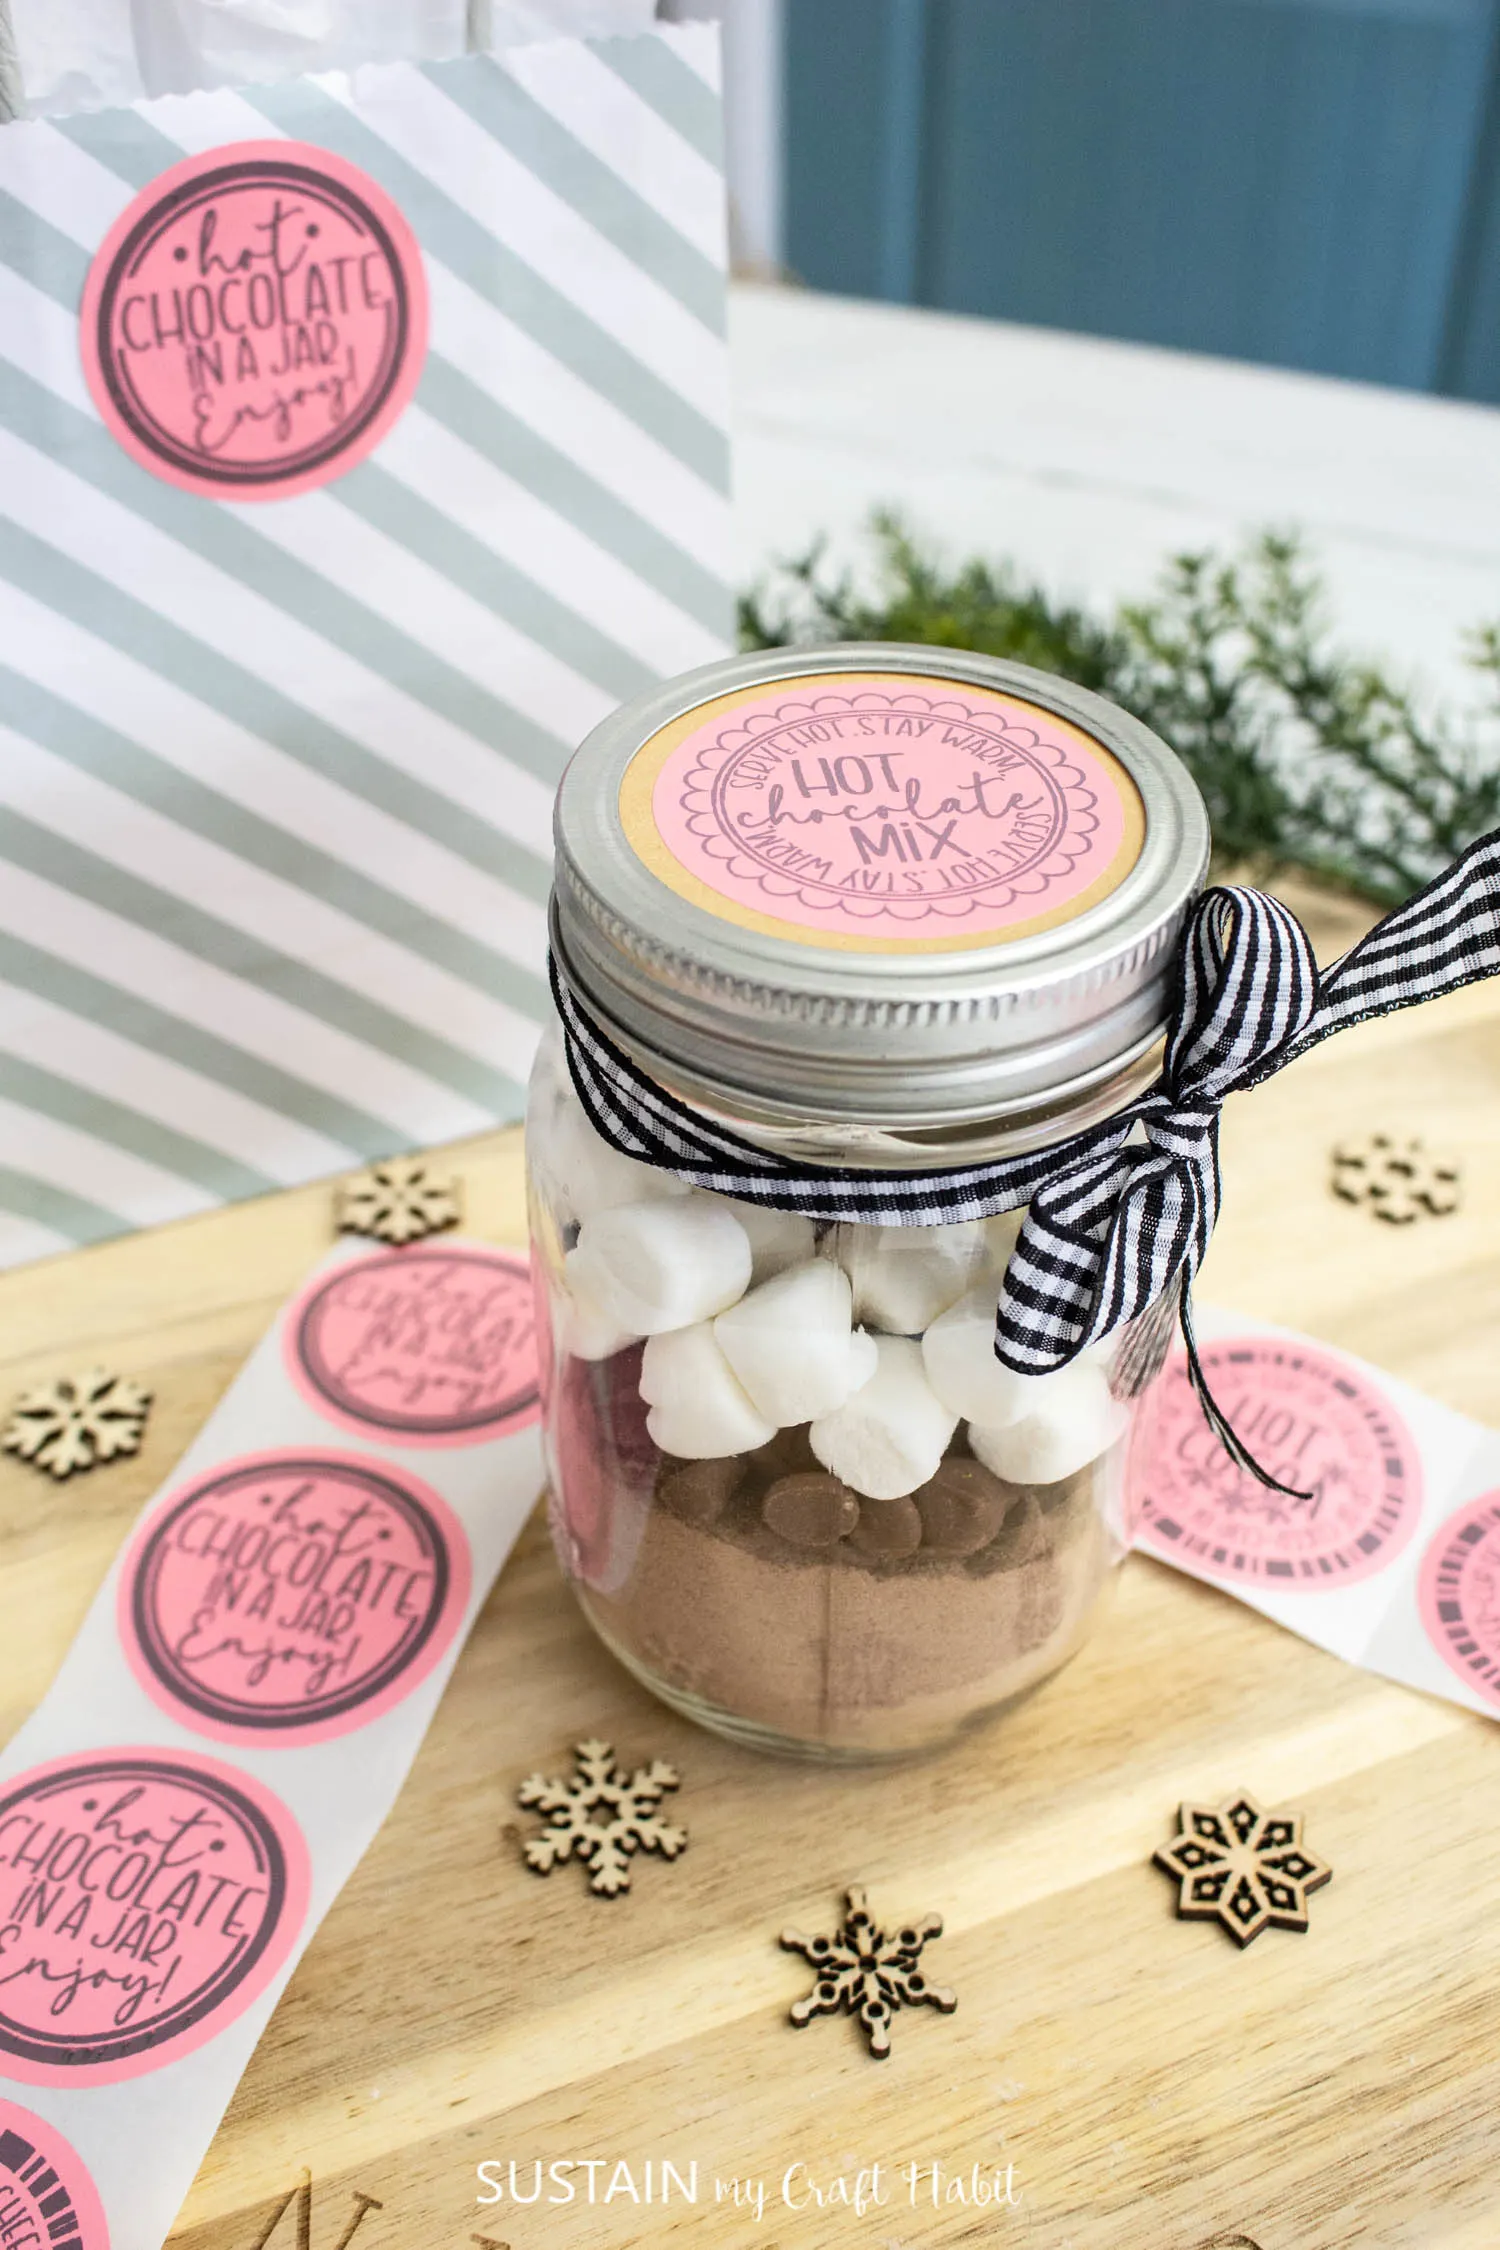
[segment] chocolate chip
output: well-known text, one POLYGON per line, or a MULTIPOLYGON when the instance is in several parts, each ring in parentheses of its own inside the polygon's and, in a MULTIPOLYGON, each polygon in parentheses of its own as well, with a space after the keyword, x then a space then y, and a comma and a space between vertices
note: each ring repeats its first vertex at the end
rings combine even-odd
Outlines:
POLYGON ((1023 1654, 1046 1643, 1061 1625, 1066 1608, 1065 1573, 1054 1561, 1044 1560, 1019 1581, 1020 1600, 1016 1622, 1017 1652, 1023 1654))
POLYGON ((987 1560, 992 1557, 1001 1569, 1015 1569, 1033 1561, 1050 1547, 1050 1533, 1036 1498, 1030 1492, 1020 1492, 1012 1499, 1001 1528, 988 1549, 987 1560))
POLYGON ((809 1442, 809 1425, 803 1424, 780 1429, 769 1441, 744 1457, 751 1469, 769 1481, 795 1474, 820 1474, 820 1468, 809 1442))
POLYGON ((681 1462, 668 1456, 663 1462, 656 1484, 657 1497, 679 1518, 706 1528, 717 1522, 747 1475, 745 1460, 735 1457, 681 1462))
POLYGON ((761 1505, 765 1523, 791 1544, 806 1548, 831 1548, 853 1531, 860 1518, 860 1500, 845 1484, 822 1471, 781 1476, 768 1490, 761 1505))
POLYGON ((957 1557, 972 1555, 988 1545, 1000 1528, 1013 1492, 975 1460, 950 1459, 942 1463, 934 1476, 911 1496, 921 1517, 924 1550, 957 1557))
POLYGON ((848 1536, 850 1547, 873 1559, 900 1559, 915 1553, 921 1543, 923 1526, 918 1509, 908 1496, 891 1500, 864 1499, 860 1500, 858 1522, 848 1536))
POLYGON ((1042 1511, 1049 1516, 1087 1512, 1092 1506, 1094 1478, 1094 1464, 1054 1483, 1028 1488, 1033 1492, 1042 1511))

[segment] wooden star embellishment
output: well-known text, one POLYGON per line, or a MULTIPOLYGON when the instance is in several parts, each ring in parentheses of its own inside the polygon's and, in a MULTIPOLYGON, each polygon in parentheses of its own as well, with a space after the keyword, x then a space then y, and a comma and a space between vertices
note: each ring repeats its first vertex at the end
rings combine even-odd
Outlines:
POLYGON ((1179 1833, 1153 1854, 1154 1863, 1179 1881, 1177 1912, 1180 1919, 1217 1919, 1242 1948, 1270 1926, 1301 1932, 1308 1930, 1308 1896, 1331 1880, 1333 1870, 1302 1843, 1302 1815, 1281 1813, 1267 1814, 1249 1794, 1242 1792, 1214 1808, 1184 1803, 1179 1810, 1179 1833))
POLYGON ((153 1395, 139 1383, 96 1368, 29 1389, 16 1399, 0 1436, 0 1450, 11 1452, 60 1481, 109 1461, 138 1452, 153 1395))
POLYGON ((526 1864, 543 1876, 573 1856, 590 1869, 590 1890, 601 1896, 616 1896, 630 1889, 630 1856, 640 1849, 658 1852, 670 1862, 688 1846, 687 1831, 659 1817, 660 1799, 680 1786, 680 1776, 672 1765, 657 1759, 629 1774, 615 1767, 612 1745, 592 1738, 575 1746, 575 1775, 565 1780, 533 1775, 521 1784, 516 1796, 521 1807, 543 1811, 548 1824, 524 1845, 526 1864))
POLYGON ((336 1223, 339 1231, 363 1234, 397 1246, 418 1240, 457 1224, 461 1214, 459 1187, 454 1178, 432 1171, 423 1157, 386 1159, 341 1184, 336 1195, 336 1223))
POLYGON ((1420 1138, 1400 1139, 1380 1133, 1338 1144, 1332 1153, 1331 1190, 1343 1200, 1366 1205, 1375 1216, 1392 1225, 1409 1224, 1424 1215, 1447 1215, 1458 1209, 1460 1198, 1460 1171, 1455 1159, 1427 1150, 1420 1138))
POLYGON ((791 2005, 790 2021, 800 2029, 816 2016, 844 2011, 858 2016, 872 2057, 885 2060, 890 2050, 890 2027, 894 2015, 902 2006, 926 2004, 951 2014, 958 2004, 953 1991, 928 1984, 919 1964, 926 1943, 942 1934, 942 1918, 930 1914, 888 1936, 873 1921, 862 1889, 849 1889, 844 1923, 835 1936, 808 1938, 790 1928, 781 1933, 780 1946, 803 1955, 819 1973, 812 1991, 791 2005))

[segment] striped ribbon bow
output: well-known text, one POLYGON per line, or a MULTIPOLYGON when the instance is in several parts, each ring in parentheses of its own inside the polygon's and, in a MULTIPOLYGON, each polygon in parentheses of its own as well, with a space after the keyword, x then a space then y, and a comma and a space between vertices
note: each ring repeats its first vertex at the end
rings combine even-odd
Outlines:
POLYGON ((1255 889, 1220 885, 1199 896, 1184 931, 1161 1075, 1148 1091, 1090 1129, 1025 1155, 943 1170, 837 1170, 773 1155, 697 1113, 651 1080, 595 1024, 551 967, 572 1081, 592 1125, 613 1148, 712 1191, 832 1223, 930 1225, 974 1219, 1029 1205, 999 1296, 995 1350, 1004 1366, 1030 1375, 1053 1371, 1129 1322, 1175 1287, 1192 1380, 1213 1427, 1234 1459, 1266 1484, 1276 1484, 1246 1450, 1208 1390, 1194 1340, 1190 1289, 1212 1234, 1220 1202, 1218 1119, 1227 1095, 1254 1086, 1332 1034, 1500 971, 1500 834, 1498 830, 1479 840, 1321 975, 1306 930, 1288 907, 1255 889))

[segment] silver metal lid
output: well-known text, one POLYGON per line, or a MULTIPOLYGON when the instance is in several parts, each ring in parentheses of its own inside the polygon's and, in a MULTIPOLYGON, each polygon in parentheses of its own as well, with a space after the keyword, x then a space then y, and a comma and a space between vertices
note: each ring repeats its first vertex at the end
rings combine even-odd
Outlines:
POLYGON ((1184 766, 1151 731, 1100 697, 1030 667, 932 647, 845 644, 726 659, 677 678, 619 708, 583 742, 557 794, 553 940, 562 973, 608 1032, 652 1074, 694 1099, 743 1118, 931 1130, 1077 1102, 1147 1051, 1163 1031, 1177 933, 1206 872, 1210 836, 1204 803, 1184 766))

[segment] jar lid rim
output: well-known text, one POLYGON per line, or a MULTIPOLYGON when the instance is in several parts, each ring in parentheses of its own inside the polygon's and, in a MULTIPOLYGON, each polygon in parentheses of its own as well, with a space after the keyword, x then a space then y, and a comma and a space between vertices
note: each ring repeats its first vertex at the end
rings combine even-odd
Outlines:
MULTIPOLYGON (((613 712, 578 748, 557 794, 553 938, 567 980, 633 1053, 731 1103, 750 1095, 786 1115, 938 1125, 1067 1094, 1159 1034, 1167 1016, 1177 935, 1207 872, 1207 811, 1187 769, 1153 732, 1105 699, 1049 673, 971 652, 922 646, 841 643, 727 658, 649 690, 613 712), (738 772, 786 770, 781 713, 766 753, 749 729, 693 733, 694 716, 732 696, 765 729, 765 695, 840 674, 817 708, 853 713, 850 682, 880 706, 879 675, 903 683, 894 700, 944 714, 954 707, 919 691, 951 685, 983 728, 990 710, 1021 708, 1055 727, 975 735, 987 772, 1006 763, 1049 804, 1072 776, 1077 804, 1099 806, 1106 760, 1123 804, 1139 800, 1138 838, 1118 849, 1107 880, 1055 914, 1021 922, 1016 935, 866 950, 855 937, 783 929, 776 884, 751 869, 774 912, 739 914, 662 851, 641 850, 641 790, 622 812, 627 777, 643 750, 660 766, 663 740, 692 785, 732 754, 738 772)), ((710 852, 723 853, 699 792, 685 795, 710 852)), ((1043 893, 1066 852, 1046 863, 1030 888, 1043 893)), ((1083 813, 1074 831, 1103 828, 1103 819, 1083 813)), ((821 910, 816 883, 795 890, 821 910)), ((1049 834, 1067 837, 1065 804, 1049 834)), ((699 847, 673 839, 686 865, 699 847)), ((943 910, 916 906, 928 928, 943 910)), ((920 718, 918 732, 953 721, 920 718)), ((978 767, 970 807, 982 801, 978 767)))

